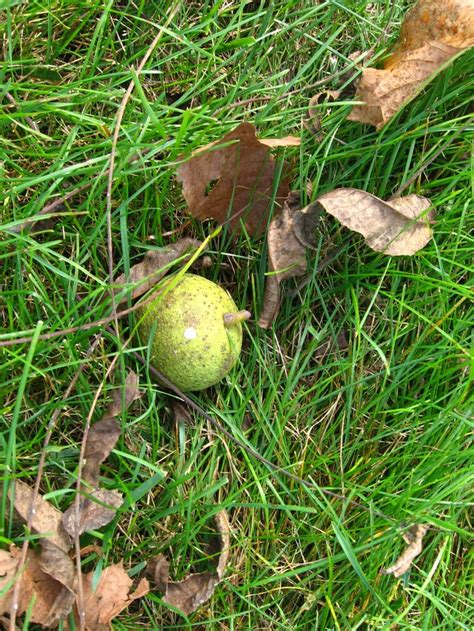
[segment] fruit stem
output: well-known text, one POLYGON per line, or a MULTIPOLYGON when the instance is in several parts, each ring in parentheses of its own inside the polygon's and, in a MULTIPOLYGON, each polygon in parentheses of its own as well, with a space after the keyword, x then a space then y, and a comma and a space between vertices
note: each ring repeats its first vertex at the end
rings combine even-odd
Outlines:
POLYGON ((229 327, 234 325, 240 322, 247 320, 251 317, 251 312, 244 310, 234 313, 226 313, 223 315, 224 323, 224 327, 229 327))

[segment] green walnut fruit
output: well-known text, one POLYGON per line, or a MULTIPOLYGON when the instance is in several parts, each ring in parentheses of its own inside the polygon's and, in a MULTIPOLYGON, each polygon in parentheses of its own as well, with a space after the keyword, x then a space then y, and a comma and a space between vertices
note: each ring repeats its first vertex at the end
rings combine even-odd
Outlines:
POLYGON ((185 274, 174 287, 166 291, 166 286, 157 299, 143 309, 139 333, 142 341, 146 343, 152 335, 151 346, 151 363, 182 391, 192 391, 204 389, 219 382, 232 368, 240 354, 242 342, 242 321, 251 315, 245 311, 239 311, 232 298, 223 288, 203 277, 191 274, 185 274))

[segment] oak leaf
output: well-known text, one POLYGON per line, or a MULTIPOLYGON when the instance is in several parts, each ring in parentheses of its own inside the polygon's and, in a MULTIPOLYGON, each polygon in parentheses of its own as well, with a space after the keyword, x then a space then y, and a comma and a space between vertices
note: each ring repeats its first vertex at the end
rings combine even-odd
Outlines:
POLYGON ((276 164, 270 152, 271 148, 279 146, 294 146, 299 143, 299 139, 292 136, 278 139, 257 140, 255 127, 248 123, 243 123, 221 139, 200 149, 178 167, 176 176, 183 186, 183 194, 188 205, 188 212, 199 219, 213 218, 221 224, 229 224, 234 233, 239 233, 243 224, 248 234, 261 234, 266 228, 274 203, 278 206, 282 204, 289 191, 289 178, 284 169, 277 184, 276 164))
POLYGON ((364 103, 354 106, 348 117, 351 120, 374 125, 379 129, 384 125, 427 84, 429 80, 458 54, 474 45, 474 5, 472 0, 419 0, 416 6, 408 12, 402 26, 399 41, 392 55, 386 60, 384 69, 367 68, 363 71, 355 99, 364 103))

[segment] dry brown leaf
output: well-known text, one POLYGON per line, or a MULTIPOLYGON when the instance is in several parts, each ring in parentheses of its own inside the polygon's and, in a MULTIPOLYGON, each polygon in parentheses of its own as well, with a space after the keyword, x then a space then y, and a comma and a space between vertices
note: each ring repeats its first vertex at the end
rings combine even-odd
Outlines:
POLYGON ((114 447, 120 435, 121 431, 120 425, 115 417, 106 416, 93 425, 89 433, 85 450, 85 462, 83 470, 83 477, 84 481, 94 487, 98 485, 100 466, 105 459, 107 458, 114 447))
POLYGON ((321 205, 316 202, 309 203, 309 205, 302 209, 296 208, 293 214, 293 230, 296 237, 302 245, 309 249, 316 249, 317 239, 316 240, 318 226, 322 211, 321 205))
POLYGON ((382 574, 392 574, 396 577, 399 577, 406 573, 410 568, 415 558, 422 552, 423 542, 423 537, 429 529, 427 525, 419 524, 414 524, 403 536, 403 537, 408 546, 393 565, 388 568, 382 570, 382 574))
POLYGON ((355 105, 348 117, 349 120, 370 124, 380 128, 424 87, 429 80, 458 54, 468 48, 474 46, 474 4, 472 0, 420 0, 416 6, 408 13, 403 23, 398 44, 393 54, 387 61, 383 70, 368 68, 364 70, 356 94, 356 100, 363 101, 364 105, 355 105))
POLYGON ((133 372, 129 372, 123 388, 117 388, 112 391, 111 401, 102 419, 92 426, 88 435, 84 455, 85 461, 82 478, 86 487, 84 491, 86 497, 80 500, 78 515, 78 523, 76 523, 76 506, 74 502, 62 516, 62 524, 71 537, 81 534, 86 531, 95 529, 104 526, 112 520, 117 508, 122 504, 122 496, 118 491, 98 489, 101 465, 113 449, 121 433, 121 428, 116 418, 122 412, 122 408, 127 409, 133 401, 139 398, 138 376, 133 372))
POLYGON ((124 386, 124 388, 120 387, 113 390, 111 396, 112 400, 103 418, 114 417, 118 416, 131 405, 132 402, 140 398, 139 384, 138 377, 132 370, 127 375, 124 386))
MULTIPOLYGON (((42 570, 39 556, 34 551, 30 550, 28 552, 26 565, 21 576, 21 585, 20 596, 18 604, 18 614, 21 615, 29 608, 31 603, 33 603, 31 611, 31 621, 45 626, 51 622, 51 612, 57 599, 60 598, 63 591, 63 586, 42 570)), ((19 549, 15 549, 14 553, 18 561, 21 553, 19 549)))
MULTIPOLYGON (((85 532, 98 529, 109 523, 114 517, 118 508, 122 505, 123 499, 122 494, 115 490, 109 490, 100 488, 92 491, 87 498, 81 500, 79 507, 79 522, 77 536, 85 532)), ((72 538, 76 537, 76 508, 74 503, 64 512, 63 519, 63 524, 65 529, 72 538)))
MULTIPOLYGON (((165 276, 168 270, 162 268, 167 268, 169 264, 178 259, 187 253, 200 248, 201 242, 195 239, 189 238, 183 238, 173 244, 157 250, 148 251, 141 262, 132 267, 127 278, 123 274, 116 279, 116 284, 120 285, 127 283, 139 285, 132 290, 131 298, 135 299, 148 291, 165 276)), ((127 294, 122 300, 126 300, 131 296, 127 294)))
MULTIPOLYGON (((66 552, 47 539, 41 539, 41 545, 42 549, 38 559, 40 567, 44 574, 49 576, 57 585, 55 588, 56 594, 44 626, 50 626, 65 618, 71 612, 76 596, 76 576, 74 564, 66 552)), ((53 587, 49 583, 49 587, 52 591, 53 587)), ((25 588, 22 582, 22 590, 25 588)))
MULTIPOLYGON (((33 531, 48 539, 63 551, 67 552, 71 545, 71 541, 68 535, 65 531, 61 523, 62 513, 54 507, 39 494, 35 498, 33 517, 31 524, 33 531)), ((34 493, 33 489, 20 480, 16 480, 9 490, 9 497, 16 511, 25 523, 27 523, 31 504, 33 499, 34 493)))
MULTIPOLYGON (((260 234, 265 230, 272 210, 272 200, 275 184, 275 162, 270 152, 270 147, 281 146, 294 146, 298 140, 294 137, 258 140, 254 126, 248 123, 243 123, 218 141, 204 147, 177 168, 177 178, 183 185, 183 194, 188 205, 188 211, 195 217, 199 219, 213 218, 221 224, 229 222, 232 229, 236 233, 240 232, 242 222, 249 234, 260 234)), ((283 173, 275 194, 275 202, 280 205, 289 193, 289 177, 283 173)))
POLYGON ((148 566, 147 571, 151 579, 163 594, 163 601, 188 615, 194 611, 202 604, 211 598, 218 583, 222 580, 227 565, 230 549, 230 527, 226 510, 222 510, 215 516, 215 520, 221 543, 221 550, 218 563, 215 572, 207 572, 196 574, 191 574, 181 581, 173 582, 169 580, 169 563, 162 554, 151 560, 148 566))
POLYGON ((84 604, 85 622, 87 631, 96 631, 102 627, 106 628, 113 619, 129 606, 131 602, 147 594, 149 590, 149 584, 147 579, 141 579, 133 592, 130 591, 133 582, 124 569, 122 562, 108 567, 103 570, 95 591, 93 587, 94 572, 83 575, 84 604))
POLYGON ((433 213, 426 213, 431 204, 429 199, 416 195, 411 195, 401 198, 393 198, 386 202, 367 192, 350 188, 341 188, 317 197, 317 201, 330 214, 337 218, 343 225, 363 235, 368 245, 376 251, 389 255, 410 255, 414 254, 428 243, 432 236, 430 223, 433 219, 433 213))
POLYGON ((304 274, 307 268, 306 259, 306 247, 295 234, 295 216, 300 212, 296 207, 290 196, 285 203, 283 210, 270 224, 267 237, 268 247, 269 270, 271 274, 267 277, 266 282, 263 309, 257 324, 262 328, 268 328, 276 317, 280 304, 280 285, 283 280, 304 274))
POLYGON ((305 127, 319 138, 322 126, 323 110, 319 106, 324 102, 329 102, 337 100, 341 96, 341 91, 326 90, 315 95, 311 98, 308 107, 308 119, 305 123, 305 127))
POLYGON ((13 583, 18 562, 16 557, 6 550, 0 550, 0 616, 9 612, 11 601, 11 588, 13 587, 13 583))
MULTIPOLYGON (((19 614, 24 613, 33 597, 35 601, 34 610, 34 621, 48 627, 69 614, 75 598, 75 574, 73 564, 68 554, 72 541, 61 523, 62 513, 56 509, 40 495, 36 495, 32 523, 32 530, 40 534, 41 554, 31 553, 28 557, 28 563, 17 580, 21 580, 19 614)), ((26 523, 34 494, 33 489, 18 479, 10 490, 9 496, 17 512, 26 523)), ((20 553, 16 548, 12 548, 11 554, 18 562, 20 553)))
POLYGON ((100 465, 108 457, 120 435, 121 430, 120 426, 115 417, 121 414, 123 405, 125 410, 130 406, 132 402, 140 397, 138 385, 138 378, 135 373, 130 372, 127 377, 123 388, 117 388, 112 391, 112 400, 107 410, 102 419, 93 425, 89 433, 85 449, 85 464, 83 470, 83 480, 88 484, 94 487, 98 486, 100 465))
MULTIPOLYGON (((71 610, 73 596, 69 598, 71 604, 66 603, 65 593, 69 591, 59 582, 53 579, 42 567, 42 556, 33 551, 28 550, 26 563, 21 575, 21 587, 18 605, 18 616, 29 610, 31 622, 46 626, 50 626, 56 624, 60 618, 71 610)), ((10 552, 0 551, 0 575, 5 572, 5 576, 0 577, 0 589, 10 583, 16 572, 21 556, 21 550, 12 545, 10 552)), ((12 588, 0 598, 0 614, 9 612, 11 603, 12 588)))

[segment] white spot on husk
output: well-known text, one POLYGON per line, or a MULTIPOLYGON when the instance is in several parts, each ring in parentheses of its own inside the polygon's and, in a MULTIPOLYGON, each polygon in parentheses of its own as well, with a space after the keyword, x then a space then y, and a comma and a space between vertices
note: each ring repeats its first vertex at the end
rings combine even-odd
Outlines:
POLYGON ((189 327, 185 329, 184 334, 185 339, 190 340, 195 339, 197 336, 197 332, 195 328, 193 327, 189 327))

